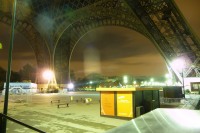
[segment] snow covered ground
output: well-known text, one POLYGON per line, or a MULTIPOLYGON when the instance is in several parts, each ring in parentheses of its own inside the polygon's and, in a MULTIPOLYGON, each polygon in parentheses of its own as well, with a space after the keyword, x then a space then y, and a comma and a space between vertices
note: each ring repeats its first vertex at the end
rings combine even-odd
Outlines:
MULTIPOLYGON (((117 118, 113 118, 105 117, 100 116, 100 102, 99 104, 100 97, 99 92, 67 92, 69 93, 53 94, 38 94, 30 95, 32 94, 20 95, 10 95, 9 98, 8 116, 10 116, 20 121, 30 125, 48 133, 102 133, 109 130, 124 124, 130 120, 125 120, 117 118), (59 109, 57 106, 58 99, 62 103, 69 103, 69 107, 66 107, 66 105, 61 105, 59 109), (85 98, 91 98, 92 102, 88 104, 83 102, 85 98)), ((183 103, 171 103, 165 108, 175 108, 194 109, 197 103, 200 99, 200 95, 188 95, 183 101, 183 103)), ((8 120, 7 129, 7 133, 34 133, 36 132, 22 126, 12 122, 8 120)), ((0 112, 3 112, 3 103, 4 97, 0 94, 0 112)))
MULTIPOLYGON (((80 92, 78 93, 52 94, 23 95, 21 96, 14 95, 10 96, 9 100, 8 115, 20 121, 30 125, 48 133, 101 133, 118 126, 124 124, 129 120, 123 120, 121 119, 104 117, 100 116, 100 112, 99 93, 95 92, 80 92), (69 102, 69 107, 63 106, 63 105, 57 108, 57 104, 56 100, 60 100, 61 103, 69 102), (83 103, 83 99, 90 97, 93 101, 89 104, 83 103), (53 103, 50 102, 53 100, 53 103)), ((8 120, 7 129, 7 133, 34 133, 36 132, 22 126, 12 122, 8 120)), ((0 96, 0 107, 1 113, 3 110, 3 96, 0 96)))

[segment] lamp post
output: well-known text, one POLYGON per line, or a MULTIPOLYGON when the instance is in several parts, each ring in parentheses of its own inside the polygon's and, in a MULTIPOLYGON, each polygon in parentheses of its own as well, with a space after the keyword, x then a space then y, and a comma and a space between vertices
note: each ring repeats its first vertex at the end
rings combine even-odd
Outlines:
POLYGON ((124 85, 125 83, 125 89, 128 82, 128 76, 124 76, 123 79, 124 85))
POLYGON ((154 78, 151 78, 150 81, 150 85, 153 86, 154 80, 154 78))
MULTIPOLYGON (((8 105, 9 88, 9 87, 11 72, 12 56, 13 45, 14 39, 14 30, 15 24, 16 8, 17 0, 14 0, 13 3, 12 21, 11 24, 11 33, 10 44, 9 51, 8 64, 8 68, 6 78, 6 84, 5 95, 4 100, 5 98, 4 103, 3 114, 6 115, 7 115, 8 105)), ((4 133, 6 132, 7 120, 4 116, 2 120, 2 125, 1 125, 2 130, 0 130, 1 131, 4 133)))
POLYGON ((74 84, 70 82, 68 85, 69 92, 70 91, 74 91, 74 84))
POLYGON ((167 73, 166 75, 165 73, 166 83, 165 81, 166 86, 174 85, 173 84, 172 77, 171 73, 167 73))
POLYGON ((185 93, 184 80, 184 69, 182 67, 182 84, 184 99, 185 97, 185 93))
POLYGON ((43 78, 47 80, 48 81, 47 86, 47 91, 51 90, 50 91, 50 92, 55 91, 56 88, 57 90, 57 84, 55 80, 55 76, 53 71, 49 70, 47 70, 43 72, 43 78))

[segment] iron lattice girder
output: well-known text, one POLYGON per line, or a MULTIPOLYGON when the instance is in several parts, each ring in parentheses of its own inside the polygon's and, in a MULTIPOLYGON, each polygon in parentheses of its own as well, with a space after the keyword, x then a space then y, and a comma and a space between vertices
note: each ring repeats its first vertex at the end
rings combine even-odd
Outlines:
POLYGON ((106 3, 100 2, 89 7, 88 6, 86 10, 82 10, 82 14, 85 12, 86 15, 83 15, 80 19, 79 16, 80 16, 77 11, 77 14, 76 14, 78 17, 73 21, 75 22, 68 23, 70 22, 64 21, 61 25, 59 29, 63 29, 58 32, 58 33, 62 33, 56 37, 61 37, 57 39, 59 39, 65 36, 61 35, 65 32, 65 30, 71 29, 73 26, 73 29, 76 29, 77 33, 76 35, 75 33, 75 37, 76 39, 73 38, 74 36, 72 36, 72 41, 73 40, 77 40, 77 38, 81 37, 85 32, 97 27, 107 25, 112 25, 121 26, 133 29, 141 33, 150 39, 150 36, 148 32, 145 28, 141 23, 137 17, 133 14, 130 9, 125 7, 119 6, 121 7, 109 9, 104 7, 105 6, 107 2, 111 2, 109 1, 103 1, 106 3), (100 6, 103 5, 105 5, 104 6, 100 6), (87 13, 89 12, 90 14, 87 13), (66 27, 68 28, 63 28, 66 27))
MULTIPOLYGON (((57 46, 55 54, 55 61, 55 66, 61 66, 56 64, 61 64, 63 60, 57 60, 60 58, 67 57, 65 58, 70 59, 73 49, 75 46, 77 42, 84 34, 93 29, 97 27, 109 25, 121 26, 135 30, 141 33, 150 39, 151 39, 150 36, 145 28, 139 20, 131 11, 127 6, 120 6, 125 4, 120 2, 118 6, 117 5, 112 8, 105 8, 104 5, 107 5, 102 2, 93 5, 87 8, 85 12, 89 12, 91 13, 87 15, 71 24, 66 23, 66 26, 63 27, 68 27, 63 33, 59 39, 57 46), (69 49, 70 47, 70 50, 65 50, 69 52, 58 52, 59 47, 62 47, 60 46, 65 47, 65 46, 69 49), (112 12, 116 12, 113 15, 112 12), (70 40, 68 39, 69 37, 70 35, 70 40), (61 44, 64 42, 66 44, 61 44), (66 41, 62 41, 66 39, 66 41)), ((67 69, 68 69, 69 65, 62 69, 67 69)), ((58 70, 62 71, 63 70, 60 68, 56 70, 58 70)), ((104 1, 105 3, 111 1, 104 1)))
MULTIPOLYGON (((130 0, 126 0, 127 2, 133 10, 138 16, 150 32, 157 43, 162 50, 163 52, 165 57, 170 61, 172 61, 175 57, 184 56, 187 65, 188 70, 190 67, 200 55, 200 44, 199 42, 191 31, 188 27, 188 25, 181 14, 177 7, 176 7, 174 2, 166 0, 135 0, 134 2, 130 0), (167 51, 170 47, 170 50, 173 54, 173 56, 170 56, 167 51), (163 47, 167 45, 169 46, 167 47, 163 47), (163 42, 164 39, 164 44, 163 42)), ((197 63, 198 66, 200 63, 197 63)))
MULTIPOLYGON (((45 67, 50 66, 50 61, 49 63, 50 57, 48 50, 47 50, 48 48, 45 43, 42 37, 40 36, 39 35, 38 31, 28 22, 25 20, 16 20, 15 29, 19 32, 24 36, 25 36, 28 41, 29 39, 30 44, 31 44, 30 46, 33 50, 35 54, 37 62, 38 67, 41 68, 45 67)), ((11 18, 12 18, 10 14, 8 13, 4 13, 0 12, 0 22, 4 23, 5 24, 10 25, 11 23, 11 18)))
MULTIPOLYGON (((171 60, 176 57, 184 53, 185 54, 186 52, 179 51, 177 51, 183 47, 184 46, 180 43, 180 39, 181 38, 177 39, 179 37, 175 36, 173 27, 167 23, 163 20, 163 14, 158 14, 155 15, 158 21, 157 22, 153 19, 152 18, 153 15, 149 13, 150 19, 146 21, 153 20, 152 23, 151 28, 154 29, 152 33, 150 29, 150 34, 154 34, 156 30, 158 31, 158 36, 154 35, 152 38, 158 42, 156 43, 160 46, 159 47, 164 54, 164 56, 166 59, 167 60, 171 60), (163 22, 161 23, 163 27, 168 27, 166 28, 168 29, 163 32, 160 32, 159 24, 160 21, 163 21, 163 22), (169 44, 173 44, 173 42, 177 42, 178 43, 174 46, 169 44), (162 37, 160 33, 164 33, 162 37), (176 39, 177 40, 171 40, 174 38, 176 39), (168 35, 167 33, 166 31, 169 31, 168 35)), ((89 19, 93 19, 93 23, 92 25, 108 25, 113 24, 111 25, 116 25, 113 15, 113 14, 106 16, 107 13, 107 15, 109 14, 109 10, 102 10, 104 13, 101 14, 101 10, 100 10, 96 7, 95 6, 95 10, 89 13, 97 13, 93 16, 88 17, 88 13, 86 18, 80 19, 77 22, 76 20, 78 19, 74 19, 75 21, 69 26, 72 27, 77 27, 73 31, 78 34, 73 34, 72 34, 73 32, 68 32, 73 35, 71 35, 70 47, 67 48, 73 49, 73 47, 76 43, 79 38, 87 31, 91 29, 89 28, 93 28, 96 26, 91 26, 89 21, 91 20, 89 19), (95 19, 96 21, 96 23, 94 23, 95 19), (108 22, 111 21, 111 23, 108 22), (93 17, 96 16, 98 17, 93 17)), ((162 5, 162 7, 161 8, 155 8, 155 5, 154 6, 154 10, 156 9, 156 11, 162 11, 162 9, 164 6, 166 11, 166 3, 161 3, 164 1, 159 1, 156 5, 162 5)), ((188 61, 192 62, 193 60, 193 58, 195 58, 192 52, 187 52, 187 57, 188 56, 190 60, 188 61)), ((123 19, 123 15, 119 16, 121 17, 121 21, 123 19)), ((151 38, 148 33, 147 31, 147 34, 150 39, 151 38)), ((104 8, 106 4, 98 4, 100 5, 104 5, 104 8)), ((129 17, 125 18, 125 20, 128 18, 130 18, 131 14, 129 17)), ((90 5, 90 7, 91 7, 96 4, 92 4, 94 5, 90 5)), ((113 9, 110 11, 114 11, 114 9, 110 8, 113 9)), ((122 13, 120 12, 120 14, 124 14, 122 13)), ((141 16, 144 15, 143 13, 141 16)), ((131 12, 129 11, 128 11, 129 13, 131 12)), ((125 13, 126 15, 128 14, 126 13, 125 13)), ((149 14, 145 15, 148 16, 148 15, 149 14)), ((139 15, 138 19, 140 17, 139 15)), ((107 2, 109 1, 104 1, 107 2)), ((127 10, 127 5, 126 8, 127 10)), ((89 8, 88 6, 87 9, 89 8)), ((124 10, 119 10, 122 11, 124 10)), ((129 26, 124 26, 127 27, 129 26)), ((148 27, 147 28, 149 31, 148 27)), ((143 30, 144 31, 145 27, 143 30)))
POLYGON ((74 11, 87 6, 99 1, 100 0, 32 0, 31 6, 32 4, 32 11, 33 9, 35 15, 46 12, 48 12, 50 16, 54 18, 55 17, 61 15, 67 11, 72 11, 72 10, 74 11))
MULTIPOLYGON (((87 32, 94 28, 101 26, 110 25, 121 26, 135 30, 141 33, 152 40, 168 63, 175 57, 183 56, 187 57, 186 60, 189 64, 200 64, 197 59, 200 55, 200 49, 199 42, 191 31, 180 12, 173 1, 163 0, 29 0, 31 1, 23 0, 18 0, 19 3, 17 13, 17 26, 20 32, 28 38, 33 40, 36 44, 31 44, 38 58, 37 57, 38 62, 42 62, 44 58, 48 58, 50 58, 49 63, 57 64, 55 62, 63 63, 59 59, 62 55, 62 58, 70 59, 74 47, 79 39, 87 32), (37 19, 39 19, 39 16, 48 17, 52 22, 51 29, 46 29, 44 34, 41 29, 45 27, 38 27, 37 19), (42 50, 48 53, 40 56, 45 57, 43 58, 38 57, 42 52, 42 50), (57 51, 61 49, 65 50, 61 55, 57 51), (43 49, 38 49, 40 44, 43 49), (64 49, 61 48, 64 46, 64 49)), ((4 17, 1 21, 10 24, 10 19, 4 17)), ((69 67, 69 59, 63 68, 69 67)), ((10 3, 6 1, 0 0, 1 3, 10 3)), ((193 67, 188 66, 189 70, 193 67)), ((7 12, 1 13, 5 15, 7 12)))
POLYGON ((163 53, 165 57, 174 58, 176 55, 175 51, 172 48, 169 44, 169 43, 163 35, 162 37, 162 35, 158 28, 155 24, 153 20, 150 18, 149 14, 145 11, 140 2, 142 1, 136 0, 132 1, 130 0, 126 0, 128 4, 131 8, 136 14, 141 21, 145 26, 151 35, 153 39, 157 42, 157 46, 158 45, 160 49, 163 53))
MULTIPOLYGON (((67 29, 65 28, 70 26, 68 25, 70 25, 77 22, 78 21, 80 21, 86 18, 90 19, 93 19, 94 23, 98 21, 98 20, 103 18, 103 14, 105 15, 104 19, 107 19, 109 16, 109 18, 115 15, 116 14, 119 16, 123 16, 119 14, 119 10, 115 10, 117 9, 115 8, 120 9, 119 6, 121 7, 121 0, 100 0, 98 1, 97 1, 93 4, 89 5, 86 7, 82 8, 78 10, 74 10, 67 13, 65 13, 55 18, 55 21, 59 23, 59 25, 55 25, 55 29, 56 29, 55 33, 55 37, 58 38, 60 37, 60 33, 63 33, 63 29, 67 29), (103 8, 104 10, 101 9, 103 8), (94 14, 96 15, 91 15, 94 14), (90 15, 90 18, 89 17, 90 15)), ((121 10, 123 10, 122 7, 121 10)))

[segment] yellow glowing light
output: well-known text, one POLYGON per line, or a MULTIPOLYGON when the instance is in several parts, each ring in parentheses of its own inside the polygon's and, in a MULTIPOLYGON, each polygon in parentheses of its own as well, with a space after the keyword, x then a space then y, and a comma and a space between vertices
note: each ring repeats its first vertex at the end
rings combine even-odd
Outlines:
POLYGON ((125 76, 123 78, 125 84, 128 83, 128 78, 129 77, 125 76))
POLYGON ((0 49, 3 49, 3 46, 1 42, 0 45, 0 49))
POLYGON ((54 74, 53 73, 53 72, 49 70, 45 70, 47 71, 44 71, 43 76, 43 78, 47 80, 51 80, 52 79, 54 74))

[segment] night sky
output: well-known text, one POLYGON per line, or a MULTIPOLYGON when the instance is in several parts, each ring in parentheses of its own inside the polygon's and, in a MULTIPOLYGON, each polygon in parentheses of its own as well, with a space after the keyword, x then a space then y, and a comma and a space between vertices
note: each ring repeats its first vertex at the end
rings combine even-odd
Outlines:
MULTIPOLYGON (((161 76, 167 74, 167 69, 164 60, 159 53, 152 42, 139 33, 132 30, 121 27, 107 26, 105 27, 101 27, 93 30, 84 36, 77 44, 74 50, 73 55, 71 59, 71 70, 75 70, 74 71, 77 77, 81 77, 85 75, 89 74, 93 72, 98 73, 109 76, 116 76, 124 74, 130 74, 134 76, 161 76)), ((21 34, 16 31, 14 44, 12 70, 17 72, 24 65, 28 63, 36 67, 36 62, 34 54, 31 48, 29 43, 21 34)), ((196 35, 199 36, 200 34, 200 17, 199 10, 200 0, 175 0, 177 4, 180 9, 196 35)), ((10 29, 7 25, 0 23, 0 41, 3 45, 3 49, 0 50, 0 66, 7 69, 8 48, 10 36, 10 29)))

